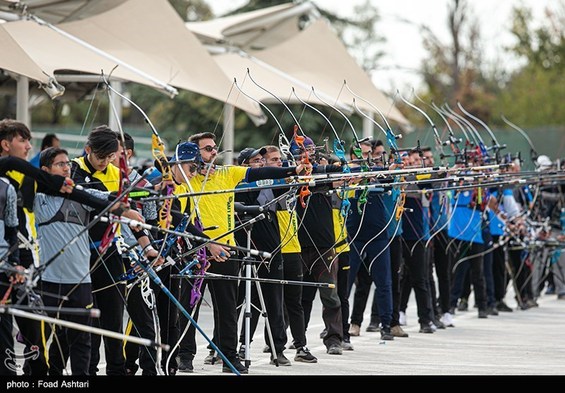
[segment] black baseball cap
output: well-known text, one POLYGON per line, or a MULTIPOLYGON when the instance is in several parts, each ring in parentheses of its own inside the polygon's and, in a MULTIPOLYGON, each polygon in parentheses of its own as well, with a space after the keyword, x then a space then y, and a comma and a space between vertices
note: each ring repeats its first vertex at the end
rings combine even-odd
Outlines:
POLYGON ((245 163, 249 163, 249 160, 254 157, 258 155, 262 155, 266 154, 267 150, 264 148, 256 149, 248 147, 248 148, 243 149, 240 153, 237 159, 238 164, 241 165, 245 163))

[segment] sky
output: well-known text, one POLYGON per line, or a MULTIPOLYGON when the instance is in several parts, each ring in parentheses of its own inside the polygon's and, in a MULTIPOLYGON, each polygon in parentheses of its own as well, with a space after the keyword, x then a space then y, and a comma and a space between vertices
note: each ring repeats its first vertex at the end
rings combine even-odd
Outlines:
MULTIPOLYGON (((444 42, 448 42, 449 36, 447 28, 447 12, 449 0, 369 0, 380 11, 381 19, 378 25, 381 30, 380 34, 385 37, 387 42, 381 47, 385 53, 377 70, 372 73, 371 77, 376 86, 385 91, 391 92, 398 89, 402 92, 421 86, 422 80, 414 70, 418 69, 426 53, 422 45, 422 41, 416 25, 426 24, 444 42), (401 17, 414 23, 400 22, 401 17)), ((485 54, 487 61, 501 63, 511 68, 517 62, 504 53, 503 48, 514 42, 509 32, 511 25, 511 11, 514 6, 523 5, 533 10, 534 23, 542 23, 544 9, 549 6, 555 9, 561 0, 469 0, 470 8, 479 20, 482 38, 485 43, 485 54)), ((312 0, 320 7, 334 12, 341 16, 352 16, 354 5, 364 4, 366 0, 312 0)), ((247 2, 246 0, 209 0, 208 3, 216 15, 230 11, 247 2)))

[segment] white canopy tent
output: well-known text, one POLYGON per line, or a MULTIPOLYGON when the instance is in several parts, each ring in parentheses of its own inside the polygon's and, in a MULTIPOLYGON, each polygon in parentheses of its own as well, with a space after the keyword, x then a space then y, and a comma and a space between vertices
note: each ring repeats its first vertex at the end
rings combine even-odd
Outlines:
POLYGON ((233 87, 231 82, 195 37, 185 27, 182 20, 166 0, 129 0, 106 11, 87 18, 58 25, 53 28, 28 20, 24 20, 0 24, 0 42, 10 44, 0 58, 0 68, 37 80, 44 84, 58 72, 71 70, 97 75, 111 73, 113 78, 144 84, 155 87, 155 80, 217 99, 235 106, 258 118, 263 115, 258 105, 245 97, 236 99, 230 95, 233 87))
MULTIPOLYGON (((299 102, 290 94, 293 87, 302 100, 317 104, 322 103, 309 91, 313 88, 324 101, 352 113, 353 109, 353 97, 343 86, 344 80, 353 92, 368 101, 386 115, 388 119, 403 125, 409 124, 407 120, 392 103, 373 83, 368 75, 355 61, 324 19, 319 19, 319 13, 312 3, 307 2, 297 5, 291 3, 203 22, 194 22, 185 24, 207 46, 222 69, 231 78, 240 77, 248 67, 253 75, 261 75, 258 79, 265 81, 261 85, 286 102, 299 102), (301 31, 299 18, 307 13, 316 20, 301 31)), ((263 102, 273 101, 272 95, 254 87, 251 83, 246 85, 253 97, 263 102)), ((363 136, 373 135, 373 123, 364 119, 363 136)), ((367 113, 372 114, 375 109, 361 100, 356 100, 357 106, 367 113)), ((228 150, 232 146, 223 146, 228 150)))

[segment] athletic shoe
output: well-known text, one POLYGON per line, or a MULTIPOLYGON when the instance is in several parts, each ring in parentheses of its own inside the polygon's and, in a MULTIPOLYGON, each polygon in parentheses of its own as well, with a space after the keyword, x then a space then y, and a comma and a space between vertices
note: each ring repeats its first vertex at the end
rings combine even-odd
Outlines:
POLYGON ((342 349, 348 351, 353 351, 354 349, 353 345, 351 343, 349 338, 344 338, 342 342, 342 349))
POLYGON ((294 359, 296 362, 311 363, 317 363, 317 358, 311 354, 308 348, 306 347, 302 347, 297 350, 294 359))
POLYGON ((333 343, 335 344, 331 344, 327 349, 327 353, 329 354, 336 355, 342 355, 343 350, 340 344, 339 344, 333 343))
POLYGON ((349 330, 349 332, 350 336, 360 336, 360 325, 355 324, 351 324, 349 330))
POLYGON ((391 334, 395 337, 409 337, 408 333, 405 332, 400 325, 397 325, 391 328, 391 334))
POLYGON ((407 324, 407 320, 405 312, 401 311, 399 313, 399 324, 402 326, 406 326, 407 324))
POLYGON ((454 327, 452 314, 449 312, 447 312, 443 314, 440 320, 446 327, 454 327))
POLYGON ((178 371, 184 373, 190 373, 194 372, 193 363, 191 359, 189 360, 181 360, 178 364, 178 371))
POLYGON ((390 326, 381 326, 380 330, 381 340, 384 340, 389 341, 394 340, 394 337, 391 331, 391 330, 390 326))

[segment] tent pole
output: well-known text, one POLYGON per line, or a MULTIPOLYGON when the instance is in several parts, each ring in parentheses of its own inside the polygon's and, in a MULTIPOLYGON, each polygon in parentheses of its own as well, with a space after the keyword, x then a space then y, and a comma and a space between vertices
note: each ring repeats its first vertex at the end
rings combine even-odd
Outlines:
POLYGON ((31 129, 30 119, 29 102, 29 79, 28 77, 20 75, 16 77, 17 83, 17 96, 16 119, 19 121, 27 125, 31 129))
POLYGON ((235 115, 234 106, 230 104, 224 103, 223 129, 224 128, 223 132, 224 138, 223 136, 222 148, 225 153, 223 156, 223 161, 224 165, 230 165, 233 163, 234 151, 234 127, 235 115))
MULTIPOLYGON (((116 94, 110 94, 109 99, 113 101, 109 106, 109 119, 108 124, 110 129, 117 131, 122 123, 123 111, 122 99, 116 94)), ((111 80, 110 84, 113 89, 121 93, 122 93, 122 83, 115 80, 111 80)))
MULTIPOLYGON (((364 117, 363 118, 363 133, 362 131, 363 138, 369 137, 373 138, 374 136, 373 132, 374 128, 373 123, 368 118, 364 117)), ((366 114, 372 118, 374 118, 374 116, 373 112, 370 112, 366 114)))

